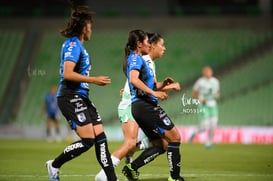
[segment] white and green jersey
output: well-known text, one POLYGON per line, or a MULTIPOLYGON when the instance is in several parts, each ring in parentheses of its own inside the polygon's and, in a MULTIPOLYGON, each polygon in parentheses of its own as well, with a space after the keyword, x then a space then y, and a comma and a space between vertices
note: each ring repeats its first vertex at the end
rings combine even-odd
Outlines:
POLYGON ((193 90, 197 91, 199 96, 199 99, 204 100, 206 101, 206 105, 209 106, 215 106, 217 105, 216 101, 216 97, 218 93, 220 88, 218 79, 217 79, 214 77, 209 78, 209 79, 205 77, 200 77, 195 83, 193 87, 193 90))
MULTIPOLYGON (((127 79, 123 89, 124 89, 122 96, 122 98, 119 104, 118 109, 126 109, 131 103, 131 98, 129 86, 128 81, 128 79, 127 79)), ((143 57, 143 58, 147 63, 152 70, 154 74, 154 76, 156 75, 155 72, 155 65, 154 61, 152 61, 149 55, 145 55, 141 57, 143 57)))

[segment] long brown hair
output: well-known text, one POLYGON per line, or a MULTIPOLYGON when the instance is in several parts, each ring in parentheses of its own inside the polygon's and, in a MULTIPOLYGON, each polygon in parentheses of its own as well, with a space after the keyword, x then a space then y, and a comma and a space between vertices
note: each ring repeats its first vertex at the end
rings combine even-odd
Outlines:
POLYGON ((82 11, 78 12, 79 11, 73 11, 70 18, 68 20, 66 27, 62 30, 60 31, 61 35, 67 38, 74 36, 75 36, 79 37, 82 33, 82 29, 89 23, 92 23, 92 17, 93 13, 91 12, 86 11, 82 11))
POLYGON ((137 42, 144 42, 145 39, 147 35, 143 30, 133 30, 129 32, 128 40, 125 46, 124 51, 125 49, 125 54, 123 62, 123 71, 126 76, 127 62, 128 61, 127 59, 129 54, 137 49, 137 42))

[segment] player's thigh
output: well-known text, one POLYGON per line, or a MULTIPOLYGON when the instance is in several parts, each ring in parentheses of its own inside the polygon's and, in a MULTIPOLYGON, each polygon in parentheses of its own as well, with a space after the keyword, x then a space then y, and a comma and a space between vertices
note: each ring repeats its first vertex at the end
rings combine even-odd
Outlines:
POLYGON ((130 121, 132 120, 128 119, 127 122, 126 122, 122 124, 122 128, 124 136, 124 140, 127 141, 131 141, 136 143, 138 134, 139 127, 137 123, 134 121, 130 121))
POLYGON ((77 133, 79 137, 84 138, 94 138, 95 136, 94 129, 92 124, 89 124, 81 126, 77 125, 76 132, 77 133))
POLYGON ((175 127, 174 127, 170 130, 165 130, 164 138, 169 142, 180 142, 181 140, 181 139, 178 129, 175 127))

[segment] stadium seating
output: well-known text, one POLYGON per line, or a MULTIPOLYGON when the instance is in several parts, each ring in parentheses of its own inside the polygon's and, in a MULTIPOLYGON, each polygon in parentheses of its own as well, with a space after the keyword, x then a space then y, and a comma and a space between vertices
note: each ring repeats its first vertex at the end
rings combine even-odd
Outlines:
POLYGON ((0 99, 1 101, 2 99, 4 95, 3 95, 6 89, 11 76, 14 70, 15 64, 19 54, 20 50, 21 47, 22 49, 22 44, 24 36, 24 32, 23 31, 11 30, 0 30, 0 48, 1 52, 0 71, 2 76, 1 77, 0 99))
MULTIPOLYGON (((222 66, 233 60, 240 55, 247 52, 261 44, 270 38, 272 38, 272 34, 262 33, 256 33, 248 31, 235 31, 229 30, 219 31, 193 31, 169 32, 164 36, 167 49, 166 53, 162 59, 156 60, 158 80, 162 80, 165 76, 171 76, 183 84, 199 76, 201 67, 207 64, 211 65, 215 68, 222 66)), ((91 84, 90 98, 95 104, 105 123, 118 123, 117 118, 117 107, 120 100, 119 91, 123 86, 125 81, 125 77, 122 72, 122 62, 124 58, 124 46, 127 40, 127 32, 116 31, 118 32, 93 32, 91 42, 86 42, 85 46, 90 54, 92 61, 92 66, 91 75, 110 75, 113 84, 102 87, 91 84)), ((27 124, 36 125, 45 124, 44 118, 40 116, 45 94, 48 90, 51 84, 57 84, 59 79, 59 54, 62 43, 64 39, 56 32, 45 32, 36 62, 31 68, 32 76, 16 120, 16 124, 27 124)), ((195 124, 196 114, 187 115, 185 119, 181 112, 181 97, 184 95, 190 97, 190 90, 183 90, 182 93, 173 96, 167 101, 162 103, 162 105, 174 120, 179 124, 195 124)), ((221 84, 223 87, 223 95, 230 95, 244 88, 232 89, 224 88, 243 75, 241 72, 251 73, 258 66, 265 68, 269 74, 269 67, 266 67, 266 63, 270 63, 269 58, 265 58, 265 60, 255 61, 258 65, 250 65, 241 68, 229 75, 222 76, 221 84), (226 93, 224 89, 229 90, 226 93)), ((250 75, 257 82, 265 79, 268 76, 260 75, 261 76, 250 75)), ((239 86, 250 87, 256 83, 247 80, 239 86)), ((235 123, 236 119, 230 122, 235 123)))
MULTIPOLYGON (((241 67, 236 68, 223 76, 219 77, 221 90, 221 98, 219 102, 219 124, 222 125, 273 125, 273 114, 271 110, 273 97, 272 92, 273 80, 272 73, 273 61, 272 63, 273 55, 273 51, 261 57, 258 57, 252 61, 241 67)), ((191 97, 191 87, 183 91, 183 93, 175 96, 167 102, 162 104, 178 124, 191 124, 198 123, 198 116, 195 114, 182 113, 184 108, 181 102, 182 94, 186 95, 188 98, 191 97), (180 106, 174 106, 176 105, 182 105, 180 106)), ((190 109, 197 109, 194 106, 188 107, 190 109)))

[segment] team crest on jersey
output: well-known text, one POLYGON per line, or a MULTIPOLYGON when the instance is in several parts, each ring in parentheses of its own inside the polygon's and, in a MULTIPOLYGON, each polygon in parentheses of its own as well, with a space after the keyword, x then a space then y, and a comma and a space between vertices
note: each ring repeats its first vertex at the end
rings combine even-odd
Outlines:
POLYGON ((167 117, 166 116, 163 120, 164 124, 167 126, 171 125, 171 122, 169 118, 167 117))
POLYGON ((77 113, 77 117, 79 121, 80 122, 85 122, 86 121, 86 117, 84 113, 83 112, 78 114, 77 113))

